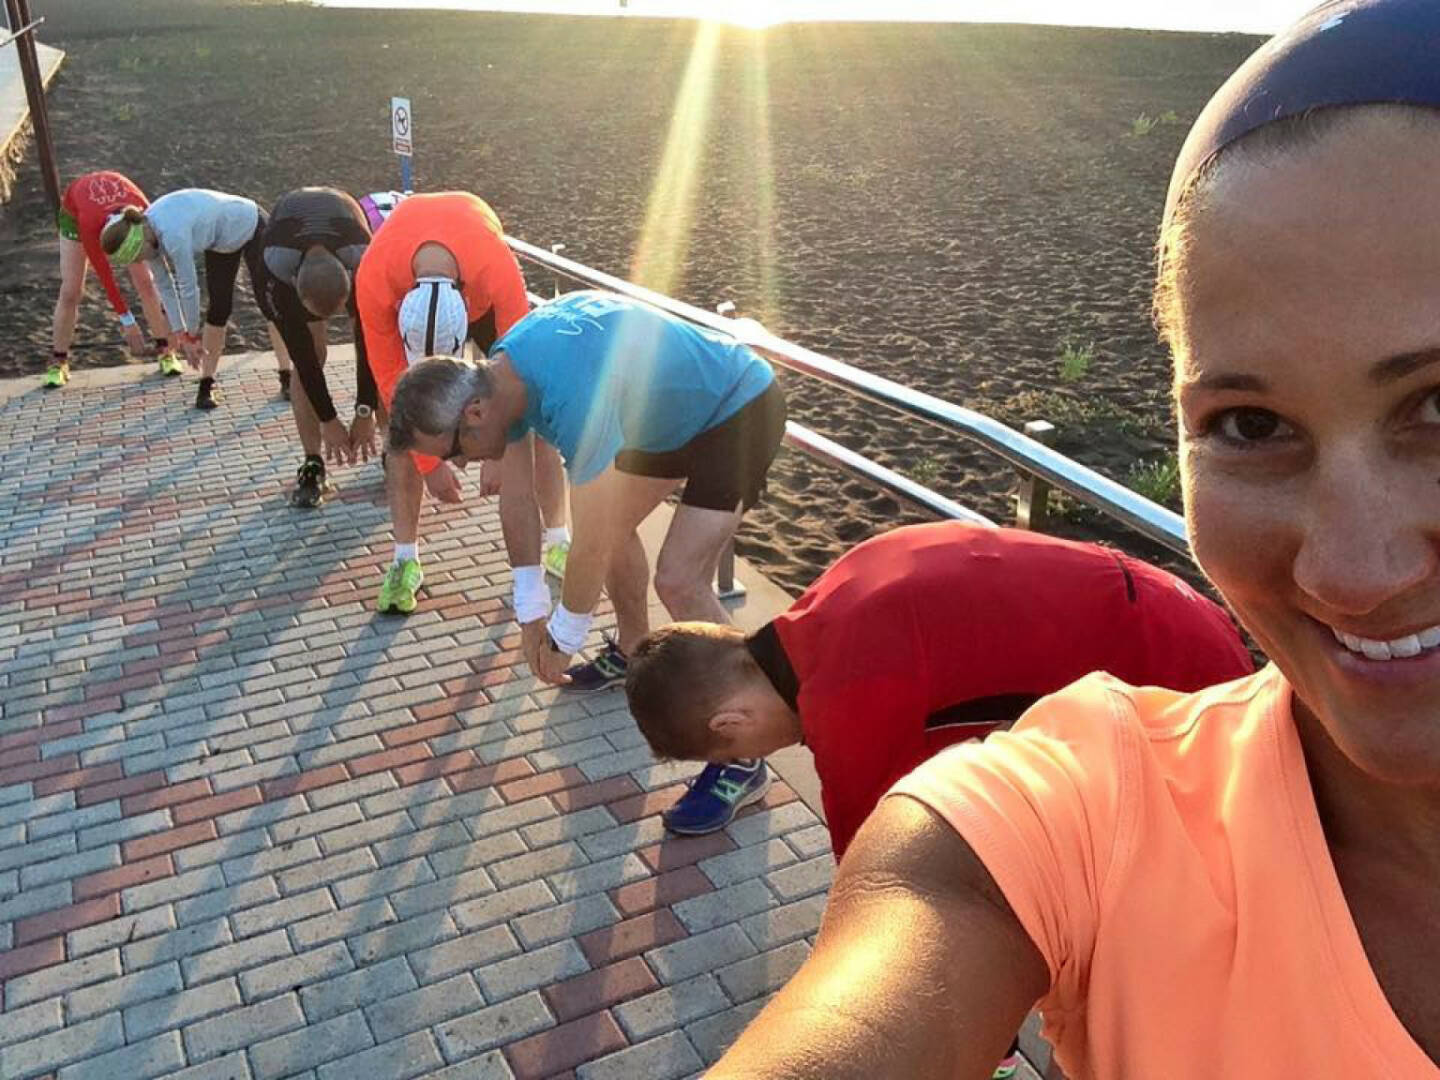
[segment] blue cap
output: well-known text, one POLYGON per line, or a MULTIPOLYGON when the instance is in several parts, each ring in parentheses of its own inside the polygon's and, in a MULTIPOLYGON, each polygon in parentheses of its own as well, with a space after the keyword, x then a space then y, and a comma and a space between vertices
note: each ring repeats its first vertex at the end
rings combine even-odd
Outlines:
POLYGON ((1440 3, 1435 0, 1329 0, 1262 46, 1234 73, 1208 103, 1189 134, 1173 171, 1165 208, 1166 224, 1190 179, 1226 147, 1246 135, 1273 122, 1327 107, 1388 103, 1440 108, 1440 3))

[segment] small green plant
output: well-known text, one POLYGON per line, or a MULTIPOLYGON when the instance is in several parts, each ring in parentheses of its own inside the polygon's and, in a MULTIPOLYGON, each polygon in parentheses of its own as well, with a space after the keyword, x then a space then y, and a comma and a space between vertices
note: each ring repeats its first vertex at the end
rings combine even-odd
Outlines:
POLYGON ((1088 372, 1093 358, 1093 343, 1080 343, 1072 338, 1066 338, 1061 342, 1060 361, 1060 376, 1063 381, 1072 383, 1083 379, 1088 372))
POLYGON ((1127 473, 1127 486, 1151 501, 1164 506, 1173 506, 1178 502, 1180 493, 1180 478, 1177 456, 1172 452, 1157 460, 1139 461, 1132 463, 1127 473))
POLYGON ((197 43, 194 48, 194 54, 196 58, 203 61, 209 59, 212 54, 212 48, 208 45, 197 43))
POLYGON ((119 104, 116 109, 116 117, 119 122, 127 124, 133 121, 135 114, 133 104, 127 100, 119 104))
POLYGON ((1131 129, 1130 133, 1132 137, 1143 137, 1149 134, 1160 121, 1158 118, 1143 112, 1131 121, 1131 129))
POLYGON ((1172 109, 1159 114, 1158 121, 1161 126, 1179 126, 1182 122, 1175 111, 1172 109))
POLYGON ((907 470, 909 477, 915 481, 927 487, 933 487, 935 482, 939 477, 941 469, 940 463, 933 456, 926 454, 918 458, 907 470))

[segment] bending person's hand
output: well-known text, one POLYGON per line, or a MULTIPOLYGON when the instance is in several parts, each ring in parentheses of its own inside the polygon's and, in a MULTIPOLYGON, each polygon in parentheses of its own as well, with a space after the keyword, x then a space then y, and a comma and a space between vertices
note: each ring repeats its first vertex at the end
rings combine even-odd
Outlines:
POLYGON ((349 431, 349 441, 351 460, 368 461, 379 452, 376 437, 376 421, 373 413, 367 416, 354 416, 349 431))
POLYGON ((149 356, 150 352, 142 333, 137 323, 121 328, 128 351, 133 358, 139 359, 149 356))
POLYGON ((322 424, 320 428, 325 458, 332 464, 348 464, 353 461, 350 432, 338 416, 322 424))
POLYGON ((571 681, 566 672, 573 662, 573 654, 561 652, 552 643, 547 632, 544 647, 540 650, 536 664, 532 664, 532 673, 543 682, 552 685, 566 685, 571 681))
POLYGON ((521 624, 521 651, 528 667, 538 678, 541 668, 541 654, 549 649, 549 642, 546 618, 543 617, 521 624))
POLYGON ((188 366, 193 370, 199 371, 206 355, 200 338, 189 334, 178 335, 178 340, 185 357, 188 366))
POLYGON ((458 473, 449 463, 442 461, 435 470, 425 476, 425 486, 433 497, 442 502, 457 504, 462 501, 462 491, 458 473))
POLYGON ((502 463, 498 460, 484 460, 482 464, 480 478, 481 495, 486 497, 498 495, 501 489, 502 463))

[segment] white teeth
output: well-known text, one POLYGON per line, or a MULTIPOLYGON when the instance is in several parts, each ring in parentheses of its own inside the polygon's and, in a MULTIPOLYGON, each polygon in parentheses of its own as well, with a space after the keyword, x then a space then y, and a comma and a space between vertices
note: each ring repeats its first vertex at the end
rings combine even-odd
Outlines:
POLYGON ((1440 646, 1440 626, 1434 626, 1418 633, 1386 641, 1363 638, 1331 627, 1332 635, 1351 652, 1360 654, 1373 661, 1410 658, 1440 646))
POLYGON ((1394 657, 1407 658, 1418 655, 1421 651, 1421 645, 1417 635, 1409 635, 1389 643, 1389 651, 1394 657))
POLYGON ((1361 641, 1361 650, 1368 660, 1387 660, 1391 658, 1391 651, 1389 646, 1386 642, 1367 640, 1361 641))

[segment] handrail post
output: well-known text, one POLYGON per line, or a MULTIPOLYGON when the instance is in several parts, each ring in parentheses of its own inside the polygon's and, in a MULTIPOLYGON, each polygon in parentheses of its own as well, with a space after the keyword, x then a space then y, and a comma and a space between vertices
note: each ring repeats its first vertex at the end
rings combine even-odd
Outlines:
POLYGON ((44 85, 35 48, 33 29, 25 30, 34 22, 29 9, 29 0, 5 0, 10 26, 20 32, 15 42, 28 102, 31 122, 47 198, 53 215, 59 211, 61 194, 52 138, 46 108, 44 85))
MULTIPOLYGON (((557 299, 561 296, 560 283, 560 274, 552 268, 551 272, 552 280, 552 298, 557 299)), ((550 246, 550 251, 554 254, 558 254, 565 249, 565 243, 555 243, 550 246)))
POLYGON ((715 586, 716 595, 722 600, 743 597, 747 592, 746 586, 736 580, 734 571, 735 563, 735 554, 733 537, 726 542, 719 561, 715 586))
MULTIPOLYGON (((740 597, 746 594, 745 586, 737 582, 734 575, 735 554, 733 535, 726 542, 721 554, 718 566, 715 590, 720 599, 728 599, 740 597)), ((733 317, 737 307, 733 301, 724 301, 715 307, 716 314, 733 317)))
MULTIPOLYGON (((1019 471, 1019 486, 1016 511, 1016 524, 1018 528, 1035 531, 1044 531, 1047 525, 1048 503, 1051 485, 1034 474, 1022 469, 1019 471)), ((1037 420, 1025 423, 1023 430, 1025 435, 1047 446, 1053 446, 1057 430, 1049 421, 1037 420)))

